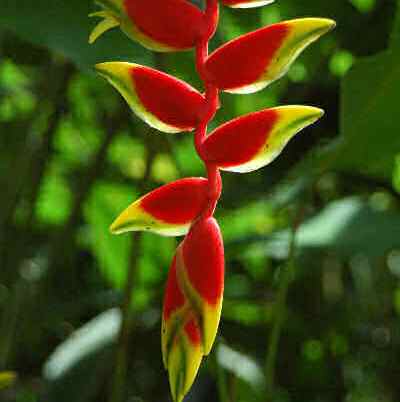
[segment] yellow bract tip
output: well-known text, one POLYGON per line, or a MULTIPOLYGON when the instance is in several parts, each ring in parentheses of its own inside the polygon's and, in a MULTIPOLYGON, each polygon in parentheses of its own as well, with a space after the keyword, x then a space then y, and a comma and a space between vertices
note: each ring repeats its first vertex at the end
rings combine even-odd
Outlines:
POLYGON ((143 230, 143 227, 146 223, 146 218, 143 212, 140 207, 138 202, 134 202, 119 215, 114 221, 111 225, 109 229, 112 234, 121 234, 126 232, 131 231, 143 230))
POLYGON ((121 78, 126 77, 130 69, 136 66, 137 65, 133 63, 123 62, 103 62, 95 65, 95 68, 97 72, 103 75, 108 76, 121 78))
POLYGON ((109 30, 120 25, 120 23, 116 17, 108 11, 100 11, 89 14, 89 17, 99 17, 104 19, 98 23, 91 33, 89 37, 89 44, 94 43, 97 39, 99 37, 104 33, 109 30))
POLYGON ((287 22, 288 26, 291 26, 297 35, 303 33, 307 35, 311 34, 317 38, 330 31, 336 26, 336 22, 334 20, 325 18, 302 18, 300 19, 294 19, 287 22))

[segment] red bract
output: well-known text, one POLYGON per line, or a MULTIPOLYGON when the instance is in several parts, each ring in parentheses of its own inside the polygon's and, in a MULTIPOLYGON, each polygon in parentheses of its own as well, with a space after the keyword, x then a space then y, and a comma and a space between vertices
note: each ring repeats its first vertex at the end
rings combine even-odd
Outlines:
POLYGON ((264 88, 273 81, 281 77, 300 53, 311 43, 334 27, 334 22, 328 19, 310 18, 305 18, 274 24, 242 36, 231 41, 219 48, 208 57, 205 66, 207 76, 210 81, 220 89, 228 92, 239 93, 252 93, 264 88))
MULTIPOLYGON (((171 391, 174 402, 181 402, 194 381, 203 356, 209 354, 216 336, 221 314, 224 284, 224 247, 219 227, 213 215, 222 190, 221 170, 248 172, 265 166, 276 158, 290 139, 302 129, 318 120, 323 114, 322 109, 306 106, 286 106, 272 108, 242 116, 226 123, 207 135, 207 126, 217 111, 220 90, 239 93, 250 93, 261 89, 284 74, 299 54, 309 45, 334 26, 333 20, 318 18, 298 19, 271 25, 235 39, 208 55, 208 42, 214 34, 218 23, 218 0, 207 0, 204 13, 186 0, 97 0, 104 10, 94 14, 104 19, 90 35, 90 43, 107 30, 118 25, 130 37, 151 49, 163 51, 180 50, 196 46, 196 67, 205 89, 204 95, 178 79, 149 67, 119 62, 101 63, 95 67, 122 95, 135 113, 153 127, 165 132, 177 132, 195 130, 195 147, 207 170, 207 178, 188 178, 160 187, 131 204, 115 221, 110 228, 114 234, 135 230, 147 230, 166 236, 187 234, 177 249, 170 268, 165 295, 162 319, 162 350, 164 365, 168 372, 171 391)), ((273 0, 220 0, 225 5, 238 8, 254 7, 271 3, 273 0)))
POLYGON ((107 62, 96 65, 97 71, 102 75, 118 90, 128 103, 134 112, 151 126, 161 131, 173 133, 193 130, 200 121, 205 110, 205 97, 186 83, 160 71, 147 67, 131 63, 117 62, 107 62))
POLYGON ((195 223, 182 244, 182 249, 179 254, 178 275, 181 279, 182 286, 189 299, 201 316, 200 325, 202 330, 204 351, 206 355, 210 352, 212 346, 217 332, 221 312, 224 283, 224 253, 223 242, 219 227, 214 218, 209 218, 195 223))
POLYGON ((125 0, 124 3, 127 14, 130 19, 136 26, 139 31, 156 42, 162 44, 171 49, 181 50, 193 47, 201 35, 204 23, 204 15, 200 10, 188 1, 184 0, 125 0))
POLYGON ((162 323, 162 348, 164 365, 168 369, 172 393, 175 400, 181 400, 192 384, 194 380, 203 355, 207 355, 210 351, 216 335, 221 313, 224 282, 224 253, 221 234, 217 223, 214 218, 200 219, 194 224, 187 236, 178 248, 170 269, 165 296, 162 323), (182 371, 182 360, 186 369, 182 371))
POLYGON ((168 321, 173 313, 175 314, 184 306, 186 299, 178 284, 178 281, 176 273, 176 256, 174 256, 170 269, 165 293, 163 311, 163 320, 168 321))
POLYGON ((188 230, 190 225, 200 214, 207 204, 208 180, 203 178, 185 178, 163 186, 149 193, 133 203, 124 211, 119 216, 111 226, 111 232, 118 234, 130 231, 146 230, 168 236, 173 236, 185 234, 188 230))
POLYGON ((225 170, 244 173, 252 171, 262 167, 273 161, 280 153, 291 138, 302 129, 318 120, 324 114, 321 109, 303 106, 284 106, 265 110, 237 118, 219 127, 206 138, 202 146, 202 151, 207 161, 215 164, 225 170))
POLYGON ((185 50, 194 47, 197 41, 201 36, 204 29, 204 25, 205 21, 203 12, 188 1, 184 0, 96 0, 104 9, 104 11, 92 14, 103 19, 91 34, 90 41, 92 43, 107 30, 119 25, 124 33, 132 39, 140 43, 149 49, 163 52, 185 50))
POLYGON ((205 220, 201 220, 194 225, 188 234, 183 244, 182 256, 186 271, 188 281, 201 298, 210 305, 214 306, 218 304, 222 295, 224 280, 224 254, 222 237, 217 223, 214 218, 209 218, 205 220))
POLYGON ((169 272, 164 301, 164 306, 162 318, 162 335, 161 337, 163 361, 165 367, 169 372, 169 378, 172 396, 174 401, 181 401, 190 388, 195 378, 203 356, 203 350, 201 338, 201 332, 196 318, 196 313, 181 289, 177 274, 177 258, 175 255, 169 272), (182 364, 186 368, 182 371, 182 364))

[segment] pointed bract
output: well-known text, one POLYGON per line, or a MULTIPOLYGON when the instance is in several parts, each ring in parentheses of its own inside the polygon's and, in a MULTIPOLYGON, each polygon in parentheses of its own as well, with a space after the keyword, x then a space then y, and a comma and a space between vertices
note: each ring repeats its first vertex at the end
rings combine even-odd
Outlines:
POLYGON ((162 349, 164 366, 168 370, 171 392, 174 401, 180 402, 189 390, 193 383, 197 374, 203 355, 203 350, 201 340, 201 334, 194 313, 179 286, 176 269, 176 258, 175 256, 170 269, 165 295, 162 322, 162 349))
POLYGON ((115 27, 119 26, 119 21, 115 18, 113 14, 106 11, 102 11, 100 12, 96 12, 89 15, 89 17, 97 17, 102 18, 102 19, 96 26, 91 33, 89 37, 89 44, 93 44, 97 39, 99 37, 105 32, 115 27))
POLYGON ((123 62, 104 62, 96 65, 96 70, 110 82, 121 94, 135 113, 149 125, 163 132, 174 133, 193 130, 201 119, 205 108, 205 97, 188 84, 170 75, 154 69, 136 64, 123 62))
POLYGON ((252 93, 262 89, 285 74, 290 66, 297 57, 306 47, 335 26, 335 22, 329 19, 315 18, 305 18, 292 20, 268 26, 240 37, 231 41, 219 48, 208 57, 205 67, 208 79, 221 90, 234 93, 252 93))
POLYGON ((174 256, 169 272, 164 299, 162 321, 162 350, 164 366, 167 370, 168 368, 169 352, 174 339, 181 326, 182 326, 185 320, 185 314, 190 308, 184 295, 179 286, 176 271, 176 256, 174 256))
POLYGON ((190 389, 195 379, 201 363, 203 355, 202 350, 202 346, 200 342, 200 332, 195 321, 191 320, 186 324, 184 328, 180 330, 171 346, 171 349, 169 353, 168 374, 172 397, 175 402, 181 402, 190 389))
POLYGON ((119 24, 122 31, 130 38, 138 42, 150 50, 165 52, 186 50, 194 47, 197 41, 200 37, 204 28, 204 15, 201 10, 186 0, 99 0, 95 1, 107 11, 107 15, 93 14, 93 16, 102 17, 106 21, 112 19, 117 24, 101 23, 99 25, 91 35, 90 42, 94 42, 101 34, 119 24))
POLYGON ((115 234, 124 233, 130 231, 138 231, 145 230, 167 236, 177 236, 186 234, 191 224, 203 210, 207 203, 207 179, 201 178, 184 178, 163 186, 149 193, 133 203, 119 215, 110 228, 111 232, 115 234))
POLYGON ((208 355, 214 342, 220 319, 222 304, 224 284, 224 253, 223 242, 219 227, 214 218, 209 218, 195 223, 179 248, 177 252, 177 273, 181 287, 196 312, 201 330, 204 350, 204 354, 208 355))
POLYGON ((283 106, 252 113, 232 120, 219 127, 206 138, 202 146, 203 152, 208 162, 216 163, 222 170, 243 173, 250 172, 265 166, 273 161, 281 152, 290 139, 301 130, 317 121, 324 113, 321 109, 307 106, 283 106))
POLYGON ((222 3, 227 6, 233 8, 251 8, 264 6, 270 4, 274 2, 274 0, 222 0, 222 3))
POLYGON ((181 401, 190 388, 195 378, 201 362, 202 356, 209 354, 216 335, 220 319, 224 284, 224 254, 221 234, 215 218, 206 218, 196 222, 184 240, 179 246, 174 257, 169 273, 164 302, 162 321, 162 348, 164 365, 168 371, 171 390, 174 401, 181 401))

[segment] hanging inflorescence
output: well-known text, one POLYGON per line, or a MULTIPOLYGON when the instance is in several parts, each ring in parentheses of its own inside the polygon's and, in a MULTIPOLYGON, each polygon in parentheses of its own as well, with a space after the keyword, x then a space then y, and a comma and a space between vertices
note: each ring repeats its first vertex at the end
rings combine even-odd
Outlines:
MULTIPOLYGON (((221 312, 224 283, 224 248, 219 226, 213 216, 222 188, 220 170, 245 173, 258 169, 272 162, 296 133, 318 120, 324 114, 321 109, 305 106, 284 106, 267 109, 242 116, 226 123, 207 135, 207 125, 213 118, 219 106, 219 91, 243 94, 259 91, 285 74, 292 62, 309 45, 336 25, 332 20, 319 18, 296 19, 267 26, 226 43, 209 55, 207 45, 217 29, 219 8, 218 0, 206 0, 205 11, 201 10, 187 0, 96 0, 103 10, 91 15, 102 18, 88 39, 92 43, 107 30, 119 26, 126 35, 151 50, 169 52, 195 49, 197 71, 204 84, 205 94, 201 93, 186 83, 158 70, 137 64, 121 62, 107 62, 96 65, 97 71, 109 81, 122 95, 136 114, 151 126, 163 132, 174 133, 194 130, 195 147, 207 170, 207 178, 184 178, 156 189, 130 205, 112 224, 111 231, 116 234, 131 231, 146 230, 166 236, 186 235, 178 247, 170 268, 165 296, 162 320, 162 349, 164 365, 168 371, 171 390, 174 401, 180 402, 193 384, 203 356, 209 354, 216 336, 221 312)), ((265 5, 273 0, 220 0, 227 6, 241 8, 265 5)))

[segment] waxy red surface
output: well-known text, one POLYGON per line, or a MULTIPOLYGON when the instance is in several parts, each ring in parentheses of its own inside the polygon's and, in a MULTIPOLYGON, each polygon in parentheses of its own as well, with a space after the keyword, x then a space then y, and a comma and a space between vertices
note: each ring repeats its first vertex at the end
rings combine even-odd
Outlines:
POLYGON ((193 345, 199 345, 201 342, 201 335, 200 330, 195 320, 196 319, 191 319, 191 320, 187 322, 184 328, 185 332, 188 336, 190 340, 193 345))
POLYGON ((230 167, 239 165, 249 161, 260 152, 265 143, 279 116, 277 112, 271 109, 253 113, 233 120, 219 127, 211 134, 206 139, 203 144, 203 150, 208 161, 216 163, 219 167, 230 167))
POLYGON ((139 29, 147 36, 158 42, 173 48, 180 49, 185 49, 193 47, 201 35, 204 23, 204 16, 200 9, 196 7, 188 1, 184 0, 125 0, 125 8, 129 17, 139 29))
POLYGON ((165 185, 153 191, 144 197, 140 204, 144 211, 150 214, 156 218, 170 224, 184 224, 193 221, 201 212, 207 203, 207 179, 201 178, 185 178, 165 185))
POLYGON ((209 80, 220 89, 225 90, 234 90, 257 82, 261 77, 274 57, 276 53, 289 33, 289 29, 286 23, 277 23, 242 36, 229 42, 218 49, 210 55, 206 62, 205 66, 209 80))
POLYGON ((184 296, 179 287, 178 282, 176 270, 176 257, 175 255, 170 268, 165 294, 163 313, 164 319, 168 320, 171 314, 176 310, 183 306, 185 302, 184 296))
POLYGON ((190 282, 193 287, 209 304, 213 305, 217 304, 221 297, 223 292, 224 282, 224 254, 223 243, 219 227, 215 219, 211 217, 207 219, 198 221, 190 230, 183 243, 183 259, 187 275, 190 282))
POLYGON ((194 128, 200 120, 205 107, 205 98, 186 83, 167 74, 150 68, 141 66, 133 68, 130 73, 135 86, 138 97, 145 108, 163 122, 174 127, 190 130, 194 128))

